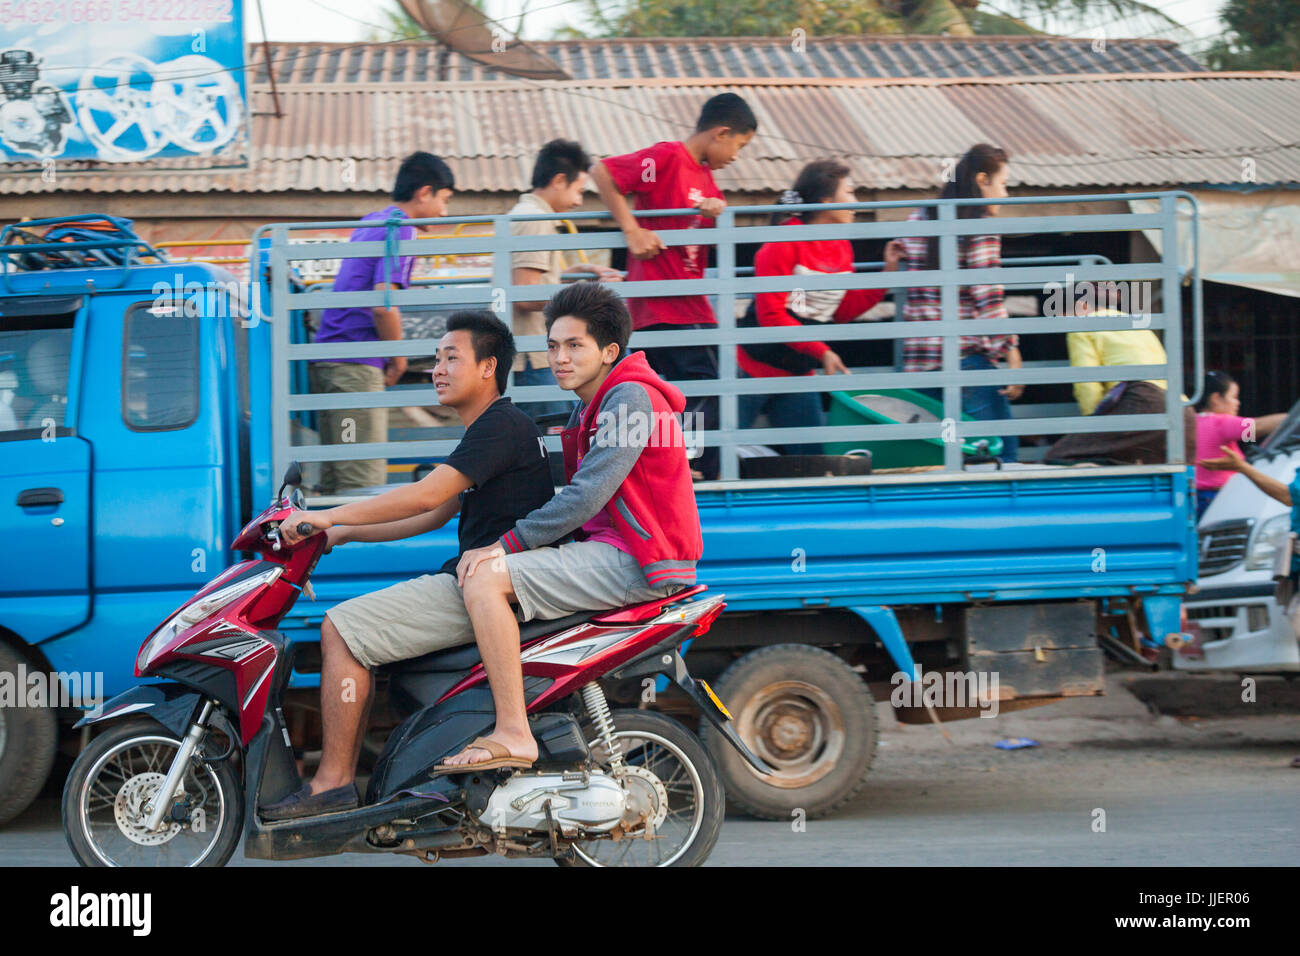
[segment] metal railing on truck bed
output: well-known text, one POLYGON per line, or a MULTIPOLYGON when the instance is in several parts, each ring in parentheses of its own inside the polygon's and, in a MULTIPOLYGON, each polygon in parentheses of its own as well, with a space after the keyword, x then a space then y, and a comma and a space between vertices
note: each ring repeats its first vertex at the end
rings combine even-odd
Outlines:
MULTIPOLYGON (((723 482, 739 478, 738 446, 758 443, 941 440, 944 471, 961 471, 965 438, 1163 430, 1170 464, 1184 464, 1182 283, 1193 285, 1194 368, 1198 384, 1203 370, 1201 298, 1196 258, 1196 200, 1182 191, 1063 197, 1007 197, 998 206, 1089 204, 1158 200, 1156 212, 958 218, 958 207, 987 204, 982 199, 727 207, 709 230, 660 230, 665 246, 713 245, 717 274, 696 280, 621 282, 616 288, 625 298, 695 295, 710 296, 719 327, 633 333, 631 348, 718 345, 719 380, 675 382, 687 396, 719 395, 721 427, 693 434, 699 444, 719 447, 723 482), (1105 366, 1105 381, 1165 380, 1167 386, 1163 413, 1091 416, 1056 414, 991 421, 962 420, 962 387, 1089 383, 1102 377, 1096 368, 1063 365, 969 371, 960 368, 960 335, 1035 335, 1134 329, 1160 330, 1167 357, 1165 365, 1105 366), (927 388, 941 389, 943 417, 939 421, 881 424, 837 424, 811 428, 742 428, 737 416, 739 395, 927 388), (764 292, 878 288, 891 291, 937 286, 943 319, 922 324, 898 321, 745 328, 737 325, 737 299, 764 292), (741 378, 737 373, 736 344, 897 340, 920 336, 942 338, 940 371, 860 370, 850 374, 741 378), (907 237, 936 238, 938 269, 755 277, 737 267, 737 249, 772 242, 837 239, 878 241, 907 237), (1157 291, 1161 311, 1131 315, 1068 314, 1022 318, 958 320, 959 289, 977 284, 1048 289, 1064 285, 1069 274, 1075 283, 1125 284, 1157 291), (958 239, 969 235, 1058 236, 1119 232, 1159 235, 1156 261, 1115 264, 1101 256, 1041 257, 987 269, 958 269, 958 239), (933 207, 936 217, 925 221, 875 220, 841 224, 737 226, 737 217, 837 209, 867 213, 933 207), (1177 260, 1180 200, 1189 203, 1193 258, 1185 270, 1177 260)), ((347 358, 432 355, 437 343, 434 339, 348 343, 293 343, 291 315, 302 310, 390 305, 410 309, 484 308, 509 318, 513 302, 550 297, 563 285, 513 285, 510 254, 524 251, 625 249, 624 237, 617 231, 513 237, 510 222, 564 218, 599 225, 609 214, 590 212, 553 215, 451 217, 433 220, 390 220, 384 241, 295 244, 289 240, 296 230, 375 226, 361 221, 267 225, 256 233, 269 265, 269 304, 263 295, 256 316, 272 319, 273 473, 280 474, 292 459, 315 462, 409 457, 415 452, 436 458, 451 452, 455 439, 303 446, 290 444, 290 417, 303 412, 437 404, 433 387, 371 393, 311 394, 291 391, 290 363, 347 358), (492 256, 490 280, 381 291, 294 290, 291 263, 301 259, 446 255, 453 240, 456 253, 492 256), (490 222, 493 235, 397 239, 397 227, 490 222)), ((553 386, 511 386, 510 396, 519 403, 572 398, 553 386)), ((518 336, 519 352, 545 351, 544 336, 518 336)), ((667 210, 637 215, 695 216, 698 210, 667 210)), ((558 450, 558 437, 547 436, 548 445, 558 450)))

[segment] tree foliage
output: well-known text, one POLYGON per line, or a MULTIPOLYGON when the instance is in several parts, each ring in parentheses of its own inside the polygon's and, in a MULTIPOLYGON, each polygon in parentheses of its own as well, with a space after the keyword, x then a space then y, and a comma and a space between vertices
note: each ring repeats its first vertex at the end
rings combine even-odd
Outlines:
POLYGON ((1206 61, 1215 70, 1300 70, 1300 5, 1293 0, 1227 0, 1221 15, 1228 27, 1226 35, 1216 40, 1205 52, 1206 61))
POLYGON ((1035 34, 1046 32, 1079 33, 1119 23, 1140 25, 1137 29, 1180 29, 1178 23, 1150 4, 1135 0, 1002 0, 997 8, 982 0, 790 0, 780 3, 746 3, 735 0, 583 0, 590 29, 584 32, 571 28, 560 32, 564 36, 627 37, 786 36, 798 28, 811 36, 854 34, 898 34, 959 36, 1035 34))

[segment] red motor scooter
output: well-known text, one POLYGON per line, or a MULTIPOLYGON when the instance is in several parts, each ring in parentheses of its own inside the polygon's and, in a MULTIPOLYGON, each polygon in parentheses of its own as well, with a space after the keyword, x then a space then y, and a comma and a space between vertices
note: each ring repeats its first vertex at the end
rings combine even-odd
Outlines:
POLYGON ((493 727, 495 712, 476 644, 468 644, 388 666, 391 701, 406 717, 391 733, 370 778, 362 807, 276 823, 260 820, 258 810, 302 787, 281 708, 296 649, 275 629, 309 581, 326 544, 324 534, 284 546, 278 526, 302 501, 299 466, 292 464, 274 503, 244 528, 231 547, 262 555, 231 567, 213 580, 148 636, 137 656, 135 674, 162 682, 140 685, 115 698, 76 726, 106 725, 77 759, 64 787, 64 833, 82 865, 224 865, 245 835, 247 858, 294 859, 350 852, 407 853, 426 861, 485 853, 550 858, 567 865, 698 865, 709 855, 723 822, 724 793, 715 764, 694 734, 674 719, 646 710, 610 710, 599 680, 668 675, 760 774, 770 771, 737 737, 725 708, 705 683, 691 678, 678 649, 682 642, 705 632, 726 605, 700 585, 645 604, 522 625, 523 686, 540 759, 527 770, 498 769, 434 775, 435 765, 493 727))

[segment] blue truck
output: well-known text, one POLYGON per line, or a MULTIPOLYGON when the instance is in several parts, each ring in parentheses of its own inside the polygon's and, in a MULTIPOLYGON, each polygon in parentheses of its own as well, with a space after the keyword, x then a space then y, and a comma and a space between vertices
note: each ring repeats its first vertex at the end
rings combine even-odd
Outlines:
MULTIPOLYGON (((857 368, 848 376, 754 380, 737 377, 734 344, 759 341, 899 339, 907 332, 897 321, 780 330, 737 328, 738 303, 759 290, 920 285, 917 273, 858 272, 837 276, 752 278, 739 260, 758 243, 793 239, 788 227, 737 225, 774 208, 727 209, 711 233, 717 268, 682 290, 713 297, 719 329, 635 334, 633 348, 707 340, 721 345, 719 381, 680 383, 686 393, 721 395, 721 426, 696 437, 723 450, 723 478, 696 486, 705 547, 700 580, 727 597, 727 611, 688 653, 736 717, 738 731, 777 773, 760 778, 703 731, 735 807, 762 817, 826 814, 857 794, 868 780, 878 731, 874 700, 891 699, 902 721, 957 719, 1102 692, 1107 655, 1143 667, 1157 646, 1179 642, 1181 598, 1197 578, 1192 472, 1181 458, 1182 282, 1196 277, 1173 261, 1115 264, 1082 258, 1078 279, 1151 283, 1162 292, 1163 311, 1142 320, 1164 334, 1168 365, 1108 368, 1110 380, 1166 379, 1171 397, 1165 413, 1097 421, 1045 404, 1002 422, 965 422, 959 412, 962 385, 1087 381, 1089 371, 1054 362, 992 372, 959 370, 956 288, 977 279, 1036 289, 1064 280, 1066 267, 1051 259, 1004 266, 988 277, 955 268, 956 237, 973 232, 949 200, 936 219, 919 225, 878 218, 906 203, 850 204, 875 220, 801 228, 800 237, 878 242, 907 233, 938 237, 941 267, 919 278, 942 288, 948 319, 930 324, 944 339, 944 369, 925 380, 943 390, 938 420, 837 424, 801 433, 801 440, 860 443, 867 450, 895 440, 928 443, 935 465, 813 477, 741 478, 740 449, 791 439, 788 428, 738 428, 735 397, 746 392, 809 389, 859 394, 916 387, 916 378, 889 366, 857 368), (1164 430, 1173 453, 1167 464, 1072 468, 992 462, 974 436, 1059 434, 1125 428, 1164 430)), ((288 462, 356 458, 434 462, 455 444, 454 428, 409 429, 371 445, 321 445, 310 438, 320 408, 436 404, 427 385, 349 396, 312 395, 305 387, 307 361, 344 355, 431 355, 434 339, 343 345, 311 342, 310 315, 326 306, 394 304, 409 313, 510 305, 560 288, 511 285, 508 253, 525 248, 621 249, 620 233, 590 231, 553 237, 510 237, 507 216, 493 216, 488 235, 455 240, 468 253, 493 255, 492 274, 479 280, 425 283, 405 290, 341 294, 295 281, 294 258, 447 254, 447 239, 293 245, 294 223, 264 227, 250 242, 251 282, 206 262, 176 261, 138 241, 102 240, 120 262, 48 269, 0 239, 0 390, 13 426, 0 432, 0 527, 8 544, 0 563, 0 676, 28 674, 28 691, 45 679, 47 695, 0 695, 0 824, 16 816, 40 792, 60 749, 74 753, 78 740, 66 730, 80 709, 130 686, 135 650, 159 620, 239 555, 226 550, 238 529, 270 499, 288 462)), ((335 548, 315 575, 315 600, 300 601, 282 628, 302 648, 286 713, 297 747, 310 752, 318 740, 319 624, 334 603, 437 568, 456 546, 453 528, 398 542, 335 548)), ((1183 194, 1160 193, 1157 213, 1006 216, 997 231, 1024 236, 1160 230, 1172 251, 1183 194)), ((989 321, 987 331, 1032 334, 1125 327, 1130 318, 1093 315, 989 321)), ((630 679, 607 690, 616 699, 674 711, 672 691, 630 679)), ((515 402, 554 400, 557 389, 511 388, 515 402)), ((650 283, 624 283, 627 296, 664 294, 650 283)), ((691 240, 665 231, 670 246, 691 240)), ((521 351, 545 347, 522 337, 521 351)))

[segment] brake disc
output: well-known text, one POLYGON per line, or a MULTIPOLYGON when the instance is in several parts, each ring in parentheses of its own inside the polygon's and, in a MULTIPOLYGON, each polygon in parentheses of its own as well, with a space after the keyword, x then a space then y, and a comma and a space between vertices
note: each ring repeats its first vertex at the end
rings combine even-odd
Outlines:
POLYGON ((166 775, 155 772, 149 772, 135 775, 127 781, 119 791, 114 803, 114 816, 120 831, 134 843, 144 846, 160 845, 173 839, 181 830, 181 824, 173 823, 157 831, 147 830, 145 807, 160 789, 166 775))
POLYGON ((656 774, 643 767, 626 765, 617 778, 628 795, 627 808, 619 825, 626 833, 643 824, 653 834, 663 823, 669 811, 667 790, 656 774))

